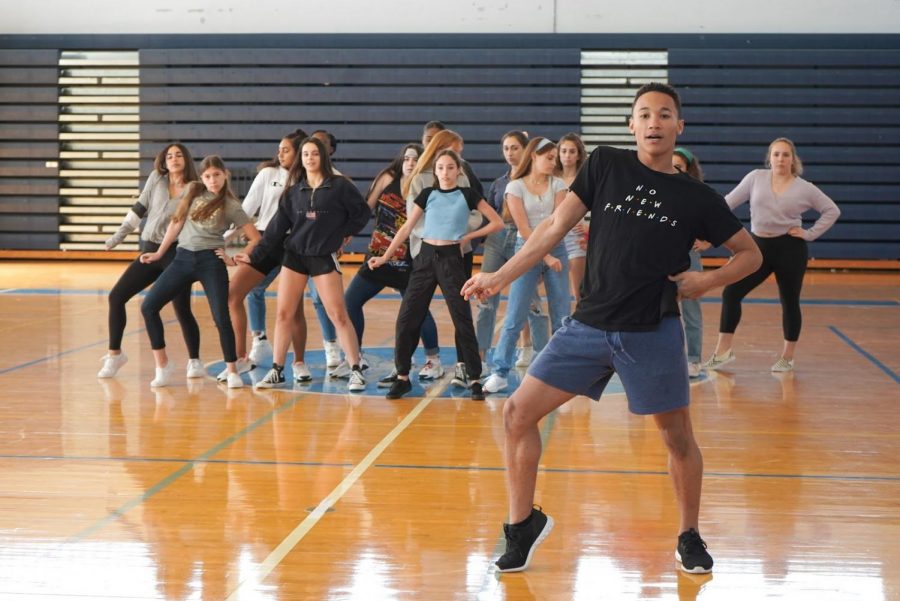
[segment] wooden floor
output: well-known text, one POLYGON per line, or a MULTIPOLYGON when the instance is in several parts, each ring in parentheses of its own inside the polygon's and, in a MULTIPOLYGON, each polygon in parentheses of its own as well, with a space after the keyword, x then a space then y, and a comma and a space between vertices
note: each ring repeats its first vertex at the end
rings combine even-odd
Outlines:
MULTIPOLYGON (((590 599, 875 601, 900 598, 900 278, 896 273, 866 274, 810 273, 804 291, 804 326, 795 373, 776 377, 768 371, 781 346, 780 310, 770 281, 747 302, 735 349, 738 361, 692 388, 693 417, 707 465, 700 528, 717 563, 712 576, 684 575, 672 559, 678 520, 663 448, 650 419, 628 415, 623 394, 611 394, 598 404, 579 397, 546 419, 537 500, 558 524, 526 573, 497 576, 492 572, 506 511, 502 450, 502 396, 480 403, 446 396, 447 377, 422 397, 387 402, 371 381, 365 396, 337 393, 226 391, 211 379, 152 392, 149 385, 154 366, 136 300, 132 301, 124 347, 131 359, 114 381, 95 378, 106 343, 106 294, 125 264, 0 261, 0 599, 334 600, 590 599)), ((398 300, 388 297, 367 305, 367 345, 390 346, 398 300)), ((205 362, 219 359, 217 339, 204 298, 196 298, 205 362)), ((705 354, 712 350, 720 306, 714 293, 704 304, 705 354)), ((175 324, 169 324, 170 352, 180 367, 187 360, 175 324)), ((452 339, 447 312, 435 303, 443 344, 452 339)), ((310 348, 322 348, 310 311, 310 348)))

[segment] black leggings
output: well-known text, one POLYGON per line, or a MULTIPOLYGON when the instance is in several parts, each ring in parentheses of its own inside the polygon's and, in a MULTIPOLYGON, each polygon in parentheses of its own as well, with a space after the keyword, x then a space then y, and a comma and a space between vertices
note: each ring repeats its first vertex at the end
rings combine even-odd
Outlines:
POLYGON ((456 341, 470 379, 479 379, 481 374, 481 363, 470 305, 461 295, 461 289, 467 278, 465 260, 461 254, 459 245, 435 246, 423 242, 420 252, 413 260, 413 271, 402 299, 396 325, 395 362, 397 373, 404 376, 408 375, 411 367, 411 358, 419 339, 422 325, 437 286, 440 286, 456 332, 456 341))
MULTIPOLYGON (((110 292, 108 299, 109 306, 108 321, 110 350, 121 350, 121 344, 127 321, 126 305, 128 301, 156 281, 175 256, 177 247, 173 245, 161 260, 153 263, 144 264, 137 258, 127 268, 110 292)), ((200 340, 199 326, 191 310, 191 286, 188 285, 171 301, 181 329, 190 358, 199 358, 200 340)), ((152 252, 154 248, 148 248, 146 252, 152 252)))
POLYGON ((771 238, 753 237, 760 249, 763 257, 761 267, 755 272, 741 280, 725 287, 722 296, 723 301, 719 331, 723 333, 734 333, 741 319, 741 301, 750 292, 766 280, 771 273, 775 274, 781 304, 784 340, 795 343, 799 338, 802 324, 802 316, 800 306, 800 295, 808 258, 808 248, 805 240, 788 235, 771 238))

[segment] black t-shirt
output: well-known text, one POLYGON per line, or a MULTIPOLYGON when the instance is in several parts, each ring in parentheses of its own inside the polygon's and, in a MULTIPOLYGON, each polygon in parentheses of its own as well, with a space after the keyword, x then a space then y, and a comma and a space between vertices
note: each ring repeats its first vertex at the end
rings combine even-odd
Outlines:
POLYGON ((685 174, 667 174, 652 170, 640 162, 636 152, 601 146, 594 150, 570 187, 591 212, 586 270, 582 286, 582 296, 573 315, 575 319, 596 328, 612 331, 647 331, 656 329, 664 315, 678 315, 677 286, 667 277, 689 269, 689 253, 695 240, 699 238, 719 247, 743 227, 719 194, 709 187, 685 174))

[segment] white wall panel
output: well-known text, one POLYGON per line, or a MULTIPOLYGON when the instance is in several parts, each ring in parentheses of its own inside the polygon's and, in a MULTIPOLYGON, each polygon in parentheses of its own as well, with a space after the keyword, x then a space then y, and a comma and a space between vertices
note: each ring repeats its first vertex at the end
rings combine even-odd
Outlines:
POLYGON ((80 33, 135 34, 216 33, 638 33, 900 33, 900 3, 896 0, 808 0, 804 1, 774 0, 647 0, 641 3, 603 0, 399 0, 372 2, 357 0, 335 0, 312 2, 287 2, 283 0, 161 0, 146 2, 111 0, 44 0, 38 1, 0 0, 0 34, 76 34, 80 33))

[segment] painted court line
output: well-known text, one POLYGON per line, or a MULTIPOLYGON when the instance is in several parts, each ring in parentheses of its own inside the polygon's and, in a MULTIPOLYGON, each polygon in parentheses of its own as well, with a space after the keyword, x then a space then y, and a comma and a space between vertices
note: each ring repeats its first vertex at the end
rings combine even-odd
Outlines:
MULTIPOLYGON (((0 454, 0 460, 38 461, 169 463, 219 464, 230 465, 302 467, 353 468, 354 464, 346 462, 251 460, 152 457, 124 456, 36 455, 0 454)), ((799 479, 862 482, 900 482, 900 476, 855 475, 843 474, 766 473, 704 471, 704 477, 727 478, 783 479, 799 479)), ((371 467, 375 469, 435 471, 485 472, 505 472, 505 466, 431 465, 384 463, 375 463, 371 467)), ((562 468, 540 467, 538 473, 562 473, 576 475, 668 476, 668 472, 663 470, 626 470, 591 468, 562 468)))
MULTIPOLYGON (((108 339, 103 339, 51 355, 6 368, 0 370, 0 375, 35 365, 71 354, 107 343, 108 339)), ((123 333, 123 337, 130 336, 141 333, 146 331, 144 327, 123 333)), ((178 320, 171 319, 163 322, 166 325, 171 325, 178 320)))
POLYGON ((375 461, 446 387, 450 379, 450 374, 446 374, 442 380, 442 385, 433 387, 429 392, 354 468, 282 542, 262 561, 253 573, 242 581, 232 593, 227 596, 226 601, 237 599, 248 589, 254 588, 261 583, 318 522, 330 508, 334 506, 369 468, 373 465, 375 461))
MULTIPOLYGON (((105 296, 109 294, 109 290, 101 289, 49 289, 34 288, 32 289, 10 289, 0 290, 0 295, 12 295, 87 296, 105 296)), ((801 305, 820 306, 850 306, 895 307, 900 306, 900 299, 801 299, 801 305)), ((746 304, 754 304, 775 305, 781 302, 778 298, 745 298, 742 302, 746 304)), ((380 293, 373 298, 377 300, 398 300, 402 298, 398 293, 388 292, 390 293, 380 293)), ((711 304, 721 304, 721 297, 710 296, 702 298, 700 303, 711 304)), ((192 297, 204 297, 205 293, 201 290, 193 290, 192 297)), ((276 298, 276 292, 266 292, 266 298, 276 298)), ((435 292, 434 300, 443 300, 443 294, 435 292)), ((142 291, 138 296, 145 296, 148 291, 142 291)), ((500 300, 508 300, 508 296, 502 295, 500 300)), ((307 292, 306 298, 310 298, 307 292)))
POLYGON ((895 383, 900 383, 900 377, 888 367, 871 354, 866 351, 846 335, 834 326, 828 326, 828 328, 852 348, 893 379, 895 383))
POLYGON ((236 433, 226 438, 200 455, 192 459, 184 460, 184 465, 164 478, 148 489, 144 493, 133 498, 111 511, 104 517, 97 520, 91 525, 67 539, 67 543, 76 542, 85 539, 109 524, 117 520, 130 510, 140 505, 160 492, 184 475, 192 470, 196 464, 208 462, 209 458, 218 453, 241 438, 272 419, 278 414, 291 407, 305 395, 295 394, 292 399, 277 407, 236 433))

